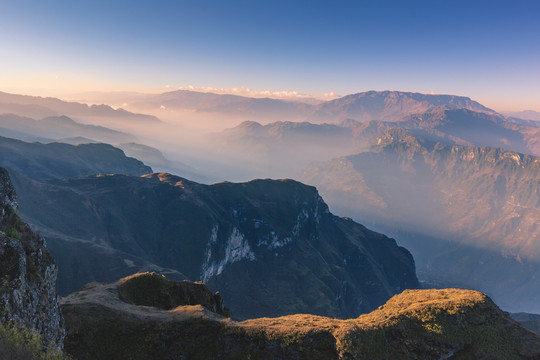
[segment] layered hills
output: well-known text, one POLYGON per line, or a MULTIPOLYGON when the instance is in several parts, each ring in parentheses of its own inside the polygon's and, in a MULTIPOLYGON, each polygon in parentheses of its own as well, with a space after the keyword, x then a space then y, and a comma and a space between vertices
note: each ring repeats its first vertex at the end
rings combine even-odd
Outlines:
POLYGON ((396 121, 407 115, 423 113, 437 109, 466 109, 474 111, 495 114, 493 110, 487 108, 469 98, 450 95, 434 95, 395 91, 370 91, 348 95, 334 100, 314 104, 267 98, 256 98, 231 95, 225 95, 184 90, 179 90, 161 94, 138 97, 132 101, 127 100, 127 107, 142 110, 156 110, 160 108, 192 110, 229 116, 235 116, 240 119, 269 120, 308 120, 318 122, 337 122, 347 118, 352 118, 358 121, 377 120, 389 120, 396 121))
POLYGON ((220 183, 208 186, 195 183, 182 178, 162 173, 138 177, 123 175, 95 176, 84 178, 37 181, 20 175, 14 177, 21 204, 21 216, 43 234, 59 264, 59 290, 64 294, 78 289, 89 281, 106 281, 135 272, 157 269, 177 279, 204 280, 210 288, 221 291, 232 311, 239 318, 305 313, 342 317, 356 316, 380 305, 392 295, 405 289, 418 287, 413 259, 407 250, 396 245, 395 241, 372 231, 350 220, 333 216, 315 188, 290 180, 256 180, 245 183, 220 183))
POLYGON ((10 170, 24 174, 30 177, 42 179, 53 178, 79 177, 94 174, 123 173, 135 175, 140 175, 151 173, 152 169, 136 159, 128 157, 119 149, 107 144, 99 143, 92 143, 77 145, 56 142, 44 144, 36 142, 30 143, 4 137, 0 137, 0 165, 10 170))
MULTIPOLYGON (((158 291, 165 286, 174 287, 182 284, 167 285, 168 281, 155 274, 138 274, 111 284, 92 284, 62 300, 62 309, 66 317, 66 350, 78 359, 113 358, 148 359, 182 358, 199 359, 217 358, 226 359, 248 358, 253 359, 430 359, 458 358, 491 359, 537 359, 540 355, 540 339, 532 333, 522 328, 482 293, 456 289, 434 290, 407 290, 393 297, 385 304, 372 312, 353 319, 344 320, 301 314, 275 318, 259 318, 238 323, 218 314, 207 300, 194 301, 185 296, 177 297, 179 303, 185 303, 173 308, 138 306, 121 300, 126 286, 140 297, 169 298, 168 294, 158 291)), ((211 293, 201 284, 192 284, 198 286, 197 293, 201 299, 210 299, 211 293)))
POLYGON ((112 144, 136 141, 135 137, 129 134, 107 128, 102 126, 88 125, 77 122, 66 116, 58 116, 48 117, 37 120, 31 118, 18 116, 13 114, 4 114, 0 116, 0 129, 3 136, 14 138, 26 141, 38 141, 43 142, 60 140, 65 138, 84 137, 89 140, 83 142, 94 142, 98 141, 112 144))
POLYGON ((540 199, 538 191, 540 187, 540 162, 537 157, 492 147, 456 146, 425 140, 401 129, 393 129, 380 136, 371 151, 311 165, 302 176, 303 181, 317 186, 333 208, 396 236, 413 251, 421 273, 431 276, 445 275, 445 281, 453 280, 462 286, 472 286, 489 292, 506 306, 518 308, 522 305, 536 309, 537 285, 535 278, 539 268, 535 263, 540 260, 540 249, 537 241, 540 237, 540 199), (512 279, 519 279, 519 285, 512 286, 512 279))
POLYGON ((69 102, 50 97, 43 97, 20 95, 0 92, 0 114, 11 113, 26 117, 37 118, 41 118, 51 116, 68 116, 80 120, 92 121, 102 123, 106 122, 135 123, 158 123, 161 121, 154 116, 132 113, 122 109, 114 109, 107 105, 90 105, 73 102, 69 102))

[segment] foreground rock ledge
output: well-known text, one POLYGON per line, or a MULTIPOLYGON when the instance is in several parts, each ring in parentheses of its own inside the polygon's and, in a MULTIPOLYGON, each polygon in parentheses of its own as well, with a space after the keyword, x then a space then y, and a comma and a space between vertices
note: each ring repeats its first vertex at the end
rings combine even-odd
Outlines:
POLYGON ((82 290, 63 299, 62 306, 66 321, 67 332, 65 350, 78 359, 208 359, 212 358, 231 359, 449 359, 540 359, 540 338, 520 326, 494 304, 489 297, 479 292, 459 289, 429 290, 407 290, 389 300, 385 305, 370 313, 355 319, 341 320, 303 314, 272 318, 263 318, 237 322, 216 313, 201 305, 187 305, 165 310, 154 307, 129 304, 119 299, 121 281, 114 284, 90 284, 82 290))

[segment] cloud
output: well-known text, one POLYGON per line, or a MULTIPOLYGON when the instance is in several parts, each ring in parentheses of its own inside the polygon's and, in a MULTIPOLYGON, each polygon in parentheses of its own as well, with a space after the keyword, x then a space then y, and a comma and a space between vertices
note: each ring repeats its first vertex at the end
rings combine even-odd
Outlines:
MULTIPOLYGON (((242 96, 259 98, 266 97, 270 98, 294 100, 311 99, 319 99, 319 97, 313 95, 301 93, 297 91, 283 90, 255 90, 248 87, 242 87, 222 88, 206 86, 207 87, 199 87, 197 86, 190 85, 186 86, 180 86, 175 89, 203 92, 209 92, 219 94, 232 94, 242 96)), ((330 97, 334 98, 339 97, 332 92, 332 96, 323 95, 326 98, 330 97)), ((169 89, 171 88, 168 84, 165 88, 169 89)))

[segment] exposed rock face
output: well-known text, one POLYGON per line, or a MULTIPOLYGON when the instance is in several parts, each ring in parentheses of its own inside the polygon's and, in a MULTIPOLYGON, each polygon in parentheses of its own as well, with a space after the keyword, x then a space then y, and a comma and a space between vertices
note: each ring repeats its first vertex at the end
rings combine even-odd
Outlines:
POLYGON ((144 272, 150 263, 157 267, 173 269, 193 281, 204 280, 213 291, 219 290, 227 300, 234 317, 245 318, 305 313, 345 318, 357 316, 378 307, 393 295, 407 288, 418 288, 413 259, 407 250, 398 246, 394 240, 369 230, 353 221, 332 215, 315 188, 292 180, 256 180, 245 183, 222 183, 206 186, 164 173, 136 177, 117 175, 40 182, 19 180, 22 207, 26 219, 44 234, 60 266, 60 292, 69 293, 92 281, 108 282, 135 272, 144 272), (101 267, 95 267, 95 261, 100 261, 101 267))
MULTIPOLYGON (((180 306, 170 310, 128 304, 120 300, 119 293, 120 282, 108 285, 90 284, 79 292, 62 299, 62 307, 66 317, 66 351, 80 360, 91 359, 211 359, 401 359, 538 359, 540 355, 540 338, 520 326, 494 304, 486 295, 474 291, 455 289, 433 290, 409 290, 395 296, 377 310, 355 319, 342 320, 310 315, 293 315, 277 318, 263 318, 236 322, 219 315, 200 305, 180 306)), ((145 297, 144 288, 140 287, 141 297, 145 297)))
POLYGON ((38 331, 46 345, 52 342, 62 348, 64 333, 63 320, 55 287, 57 272, 57 267, 48 251, 42 238, 32 232, 28 226, 21 221, 17 214, 17 205, 15 193, 6 170, 0 167, 0 305, 2 321, 11 320, 21 323, 38 331))

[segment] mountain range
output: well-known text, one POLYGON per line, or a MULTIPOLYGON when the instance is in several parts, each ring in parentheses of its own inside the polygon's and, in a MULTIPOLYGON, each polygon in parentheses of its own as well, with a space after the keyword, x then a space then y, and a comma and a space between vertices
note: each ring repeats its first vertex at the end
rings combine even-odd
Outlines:
POLYGON ((132 142, 138 140, 133 135, 122 132, 101 126, 82 124, 77 122, 66 116, 56 116, 48 117, 38 120, 11 114, 0 115, 0 131, 3 136, 17 139, 25 141, 33 141, 48 142, 68 138, 84 137, 90 142, 94 142, 98 141, 112 144, 128 142, 132 142))
POLYGON ((408 251, 397 246, 394 240, 369 230, 353 221, 332 215, 314 188, 291 180, 256 180, 245 183, 220 183, 207 186, 163 173, 138 177, 123 175, 96 176, 84 178, 40 181, 13 173, 12 178, 19 195, 21 216, 45 237, 59 265, 59 291, 64 294, 76 290, 89 281, 106 281, 138 271, 159 270, 176 279, 204 280, 211 289, 219 290, 227 299, 232 311, 239 317, 272 316, 301 312, 341 317, 356 316, 379 306, 392 295, 405 289, 418 287, 413 260, 408 251))
POLYGON ((162 107, 177 110, 181 109, 235 116, 241 119, 261 120, 276 119, 287 121, 303 119, 318 122, 337 122, 347 118, 352 118, 359 121, 378 120, 385 120, 396 121, 407 115, 423 113, 429 111, 447 109, 465 109, 492 114, 497 114, 492 110, 487 108, 469 98, 450 95, 434 95, 394 91, 371 91, 349 95, 333 100, 314 105, 298 102, 267 98, 255 98, 232 95, 224 95, 184 90, 179 90, 156 95, 147 95, 145 99, 138 98, 127 103, 127 107, 141 110, 146 109, 158 109, 162 107))
POLYGON ((526 306, 537 311, 537 286, 534 274, 540 269, 536 264, 540 259, 540 249, 537 241, 540 237, 540 160, 536 157, 497 148, 451 145, 425 140, 401 129, 392 129, 380 136, 371 151, 314 164, 306 168, 301 179, 306 182, 317 186, 332 208, 394 235, 414 253, 420 272, 433 278, 444 276, 445 280, 452 279, 462 285, 481 289, 488 292, 500 303, 510 307, 526 306), (497 262, 510 264, 506 267, 496 267, 497 262), (478 256, 482 248, 486 256, 478 256), (462 263, 458 268, 454 266, 457 261, 462 263))
POLYGON ((41 118, 53 116, 67 116, 75 118, 77 120, 85 120, 103 123, 113 121, 117 122, 138 123, 159 123, 160 120, 152 116, 141 114, 134 114, 122 109, 114 109, 107 105, 90 105, 73 102, 64 101, 56 98, 21 95, 0 92, 0 114, 6 114, 10 113, 26 117, 37 118, 41 118))
POLYGON ((8 168, 13 171, 25 174, 29 177, 43 179, 80 177, 95 174, 123 173, 135 175, 140 175, 151 173, 152 169, 136 159, 127 157, 121 150, 110 145, 101 143, 93 143, 74 145, 56 142, 44 144, 36 142, 30 143, 8 138, 0 137, 0 166, 8 168))

